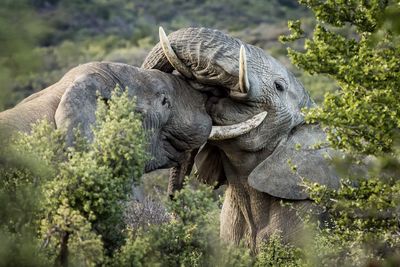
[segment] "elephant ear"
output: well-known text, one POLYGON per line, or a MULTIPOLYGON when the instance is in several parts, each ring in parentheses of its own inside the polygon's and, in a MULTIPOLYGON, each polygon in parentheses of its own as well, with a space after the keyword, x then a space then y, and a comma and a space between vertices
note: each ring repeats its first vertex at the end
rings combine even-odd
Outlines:
POLYGON ((112 90, 116 85, 112 86, 104 82, 104 80, 99 76, 95 74, 87 74, 79 77, 70 84, 65 91, 57 108, 55 115, 55 119, 56 127, 66 131, 66 140, 68 145, 72 145, 74 140, 74 129, 79 128, 82 135, 86 137, 90 140, 92 137, 92 131, 91 127, 95 122, 96 118, 97 98, 99 97, 105 100, 110 99, 112 90))
POLYGON ((195 160, 195 165, 198 179, 203 182, 209 185, 215 186, 216 189, 227 181, 223 166, 221 152, 217 147, 210 144, 206 143, 200 150, 198 154, 196 155, 195 160))
POLYGON ((303 125, 294 129, 287 139, 281 142, 270 156, 258 165, 251 173, 248 178, 249 185, 256 189, 269 194, 275 197, 294 200, 300 200, 309 198, 301 184, 303 178, 335 189, 339 187, 339 180, 328 160, 332 155, 332 151, 327 148, 314 148, 315 145, 325 141, 325 133, 316 125, 303 125))

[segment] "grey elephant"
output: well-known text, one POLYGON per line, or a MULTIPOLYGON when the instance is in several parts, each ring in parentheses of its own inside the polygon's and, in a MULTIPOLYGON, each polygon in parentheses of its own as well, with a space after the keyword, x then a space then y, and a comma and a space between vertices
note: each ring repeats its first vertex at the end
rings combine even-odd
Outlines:
POLYGON ((28 97, 13 108, 0 113, 0 127, 5 130, 29 132, 33 123, 40 119, 48 119, 55 127, 65 129, 67 133, 67 142, 72 145, 73 129, 79 127, 84 136, 91 138, 91 126, 95 120, 95 112, 98 94, 105 101, 110 98, 111 92, 117 84, 122 88, 128 88, 129 95, 137 97, 136 110, 142 114, 144 129, 151 130, 149 150, 151 158, 144 167, 146 172, 161 168, 177 167, 186 159, 186 155, 206 142, 211 130, 211 119, 206 112, 205 105, 207 97, 196 90, 180 76, 169 74, 156 70, 145 70, 124 64, 101 62, 94 62, 81 65, 69 71, 61 80, 47 88, 28 97))
POLYGON ((325 158, 330 152, 328 148, 314 149, 313 145, 325 140, 325 135, 318 125, 305 124, 302 109, 314 106, 309 95, 295 76, 282 65, 262 50, 216 30, 201 28, 192 28, 182 29, 172 33, 167 37, 160 27, 160 41, 149 54, 142 67, 170 72, 175 69, 188 79, 221 88, 217 91, 211 89, 205 93, 210 95, 207 105, 207 111, 212 116, 213 126, 213 135, 195 158, 199 178, 211 184, 218 182, 227 184, 221 215, 220 235, 223 239, 236 244, 244 240, 253 249, 263 240, 267 239, 274 233, 280 232, 285 241, 294 241, 302 223, 296 212, 305 213, 312 203, 301 184, 303 177, 335 189, 339 186, 339 181, 334 171, 325 158), (294 209, 280 202, 291 203, 294 209))

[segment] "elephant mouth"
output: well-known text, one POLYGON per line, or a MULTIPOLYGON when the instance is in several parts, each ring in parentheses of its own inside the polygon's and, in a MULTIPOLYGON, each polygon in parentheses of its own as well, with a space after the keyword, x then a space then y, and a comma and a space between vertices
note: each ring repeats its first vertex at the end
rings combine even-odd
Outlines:
POLYGON ((179 156, 175 156, 171 154, 166 153, 161 157, 155 157, 146 163, 144 168, 144 172, 146 173, 151 172, 158 169, 167 169, 173 167, 178 166, 181 161, 183 158, 183 153, 178 153, 179 156))
POLYGON ((157 162, 152 160, 145 164, 144 172, 147 173, 151 172, 157 169, 158 169, 159 165, 158 166, 157 162))
POLYGON ((186 149, 182 147, 185 144, 179 143, 180 141, 170 133, 162 130, 152 136, 153 141, 150 142, 149 153, 151 158, 145 165, 145 173, 153 171, 157 169, 165 169, 177 166, 182 162, 185 156, 186 149))
POLYGON ((213 141, 220 141, 224 140, 231 139, 244 135, 257 128, 265 119, 268 113, 267 111, 263 111, 245 120, 234 123, 229 123, 230 119, 226 120, 216 119, 219 118, 214 116, 218 114, 218 111, 216 114, 214 108, 217 105, 223 106, 227 105, 218 102, 222 99, 228 97, 226 92, 227 90, 223 88, 219 88, 219 89, 212 92, 207 92, 209 95, 206 105, 206 109, 208 114, 213 118, 213 124, 215 123, 218 125, 213 125, 208 140, 213 141))

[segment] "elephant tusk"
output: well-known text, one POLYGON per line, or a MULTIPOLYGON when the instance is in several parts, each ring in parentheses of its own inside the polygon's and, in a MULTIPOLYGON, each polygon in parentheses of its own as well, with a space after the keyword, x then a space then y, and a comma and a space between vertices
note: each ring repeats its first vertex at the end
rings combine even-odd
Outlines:
POLYGON ((240 49, 239 68, 239 87, 240 91, 242 94, 246 94, 249 92, 250 86, 250 85, 248 77, 247 62, 247 58, 245 49, 244 45, 241 45, 240 49))
POLYGON ((222 140, 234 138, 240 136, 249 132, 253 129, 257 128, 263 121, 267 115, 267 111, 264 111, 243 122, 227 126, 213 126, 210 134, 208 138, 208 140, 222 140))
POLYGON ((187 78, 192 79, 193 75, 190 70, 178 57, 174 51, 162 27, 160 25, 159 29, 159 33, 160 43, 164 53, 166 57, 172 66, 180 73, 187 78))

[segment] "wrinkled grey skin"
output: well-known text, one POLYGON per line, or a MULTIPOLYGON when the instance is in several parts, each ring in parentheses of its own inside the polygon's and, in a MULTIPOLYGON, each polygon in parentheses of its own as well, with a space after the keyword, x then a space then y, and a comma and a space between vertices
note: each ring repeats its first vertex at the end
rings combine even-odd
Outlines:
MULTIPOLYGON (((305 125, 301 109, 313 106, 310 96, 293 74, 273 58, 260 49, 228 36, 216 30, 201 28, 188 28, 171 33, 168 37, 171 47, 183 64, 189 68, 191 73, 188 78, 205 84, 223 88, 222 92, 206 92, 215 95, 207 102, 207 109, 213 120, 213 125, 230 125, 244 121, 263 111, 267 111, 268 115, 259 126, 248 133, 235 138, 216 141, 209 141, 196 157, 196 165, 200 179, 209 183, 226 181, 227 187, 221 217, 221 238, 237 244, 244 239, 253 250, 261 240, 266 240, 274 233, 280 231, 285 241, 295 241, 295 235, 301 227, 301 221, 294 210, 288 207, 281 206, 280 201, 290 203, 301 213, 305 213, 312 203, 300 184, 303 177, 333 188, 338 188, 338 179, 324 158, 329 151, 328 149, 311 149, 312 145, 325 140, 325 135, 317 125, 305 125), (240 94, 239 83, 239 51, 243 44, 247 55, 247 71, 250 86, 247 95, 240 94), (298 171, 292 171, 293 164, 298 171)), ((141 67, 159 69, 169 73, 174 69, 164 54, 160 44, 156 44, 141 67)))
POLYGON ((195 149, 187 152, 184 158, 180 163, 179 165, 170 169, 170 172, 167 192, 168 196, 172 201, 174 198, 175 193, 183 188, 184 178, 190 174, 193 168, 194 162, 195 157, 199 150, 200 149, 195 149))
POLYGON ((177 166, 185 159, 187 152, 198 148, 206 141, 211 129, 211 120, 205 109, 206 96, 193 89, 182 77, 155 70, 145 70, 124 64, 101 62, 95 62, 78 66, 70 71, 57 83, 25 99, 15 107, 0 113, 0 126, 9 130, 30 131, 32 123, 44 118, 53 123, 55 127, 65 129, 67 133, 67 142, 72 145, 73 129, 79 127, 84 136, 91 138, 91 126, 95 121, 95 113, 97 100, 96 91, 105 102, 110 98, 111 92, 117 84, 122 88, 128 88, 130 96, 136 96, 136 110, 142 114, 144 128, 150 131, 150 143, 149 150, 151 158, 144 168, 146 172, 161 168, 167 168, 177 166))

